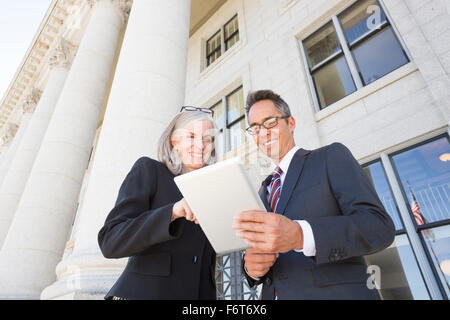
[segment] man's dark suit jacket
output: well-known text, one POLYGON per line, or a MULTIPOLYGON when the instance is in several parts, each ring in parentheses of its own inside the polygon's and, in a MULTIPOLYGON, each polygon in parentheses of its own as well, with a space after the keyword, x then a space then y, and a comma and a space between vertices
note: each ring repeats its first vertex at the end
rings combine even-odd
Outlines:
POLYGON ((183 197, 179 190, 174 182, 174 176, 163 163, 145 157, 138 159, 122 183, 115 206, 108 215, 104 225, 99 232, 98 241, 101 251, 106 258, 115 258, 130 257, 124 271, 105 297, 107 300, 113 296, 129 299, 216 299, 216 291, 214 282, 215 253, 200 227, 194 223, 181 218, 170 223, 173 205, 183 197))
MULTIPOLYGON (((394 240, 395 230, 392 220, 386 212, 366 174, 348 149, 340 143, 334 143, 328 146, 311 151, 302 149, 298 150, 293 157, 283 184, 279 201, 275 211, 293 220, 306 220, 311 226, 315 240, 316 252, 315 257, 307 257, 302 253, 291 251, 280 255, 270 270, 259 282, 247 277, 250 287, 263 282, 262 299, 274 299, 274 288, 279 299, 380 299, 377 289, 369 290, 366 282, 370 276, 363 256, 377 252, 389 246, 394 240)), ((269 208, 267 201, 267 186, 273 176, 269 176, 264 182, 259 194, 266 207, 269 208)))

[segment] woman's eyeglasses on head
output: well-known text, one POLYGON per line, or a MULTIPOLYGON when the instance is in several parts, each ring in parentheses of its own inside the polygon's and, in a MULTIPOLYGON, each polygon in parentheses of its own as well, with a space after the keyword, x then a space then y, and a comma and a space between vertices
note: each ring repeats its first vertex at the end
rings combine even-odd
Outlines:
POLYGON ((204 108, 200 108, 192 106, 182 106, 182 109, 181 107, 180 112, 187 111, 199 111, 204 112, 210 114, 211 114, 212 117, 214 117, 214 111, 212 109, 204 108))

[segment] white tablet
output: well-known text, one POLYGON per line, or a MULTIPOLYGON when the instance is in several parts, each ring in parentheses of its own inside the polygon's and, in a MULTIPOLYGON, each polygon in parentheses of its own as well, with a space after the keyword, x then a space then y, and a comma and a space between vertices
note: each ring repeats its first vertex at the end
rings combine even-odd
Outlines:
POLYGON ((242 163, 240 157, 236 157, 175 177, 175 182, 198 221, 201 227, 217 254, 224 254, 235 251, 245 249, 248 247, 243 239, 236 237, 236 231, 232 227, 234 215, 239 212, 249 210, 266 210, 257 192, 252 186, 249 178, 245 171, 242 163))

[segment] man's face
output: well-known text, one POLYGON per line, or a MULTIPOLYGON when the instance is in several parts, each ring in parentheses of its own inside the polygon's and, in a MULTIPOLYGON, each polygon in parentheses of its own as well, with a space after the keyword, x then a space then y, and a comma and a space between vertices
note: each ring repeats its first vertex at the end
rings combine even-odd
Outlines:
MULTIPOLYGON (((293 135, 293 132, 295 128, 295 119, 291 117, 287 119, 278 119, 278 124, 272 128, 267 129, 262 126, 260 128, 259 133, 253 136, 257 145, 261 151, 278 163, 291 148, 295 146, 293 135)), ((274 117, 282 117, 283 115, 275 106, 271 100, 260 100, 251 107, 248 117, 249 126, 256 124, 261 124, 268 119, 274 117)))

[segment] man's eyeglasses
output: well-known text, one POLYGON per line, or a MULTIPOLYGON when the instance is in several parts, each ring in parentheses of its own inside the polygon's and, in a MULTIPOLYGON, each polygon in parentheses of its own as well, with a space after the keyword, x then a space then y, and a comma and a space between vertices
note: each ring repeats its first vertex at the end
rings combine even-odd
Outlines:
POLYGON ((248 134, 253 135, 258 135, 260 130, 261 126, 265 128, 266 129, 270 129, 276 126, 277 126, 279 118, 280 119, 286 119, 290 117, 291 116, 283 116, 281 117, 271 117, 266 119, 263 123, 259 124, 254 124, 247 128, 246 130, 248 134))
POLYGON ((192 106, 182 106, 180 112, 187 111, 199 111, 204 112, 210 114, 211 114, 212 117, 214 117, 214 111, 212 109, 204 108, 200 108, 192 106))

